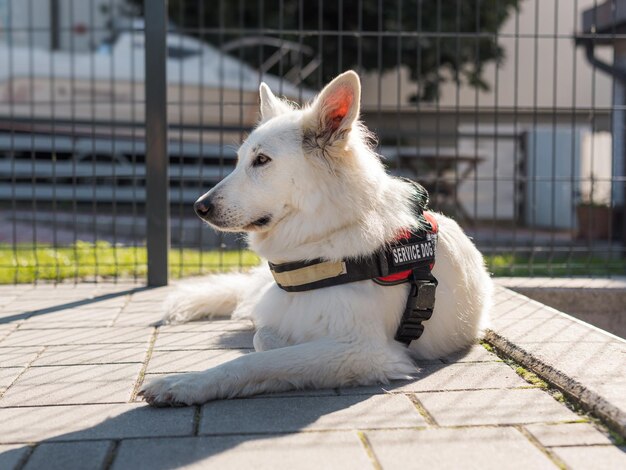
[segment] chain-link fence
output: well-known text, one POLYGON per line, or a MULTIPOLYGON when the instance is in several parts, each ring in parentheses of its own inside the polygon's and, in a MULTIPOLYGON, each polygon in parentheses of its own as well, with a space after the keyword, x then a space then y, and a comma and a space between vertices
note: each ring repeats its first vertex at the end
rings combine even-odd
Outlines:
MULTIPOLYGON (((193 214, 192 202, 235 168, 237 147, 257 122, 259 82, 266 81, 275 92, 299 103, 309 100, 329 79, 346 69, 356 69, 363 81, 362 119, 379 136, 378 150, 392 173, 416 179, 430 190, 433 207, 457 219, 483 251, 491 271, 497 275, 613 275, 626 273, 625 160, 626 1, 560 0, 315 0, 168 1, 168 27, 146 36, 145 20, 156 10, 144 11, 143 0, 0 0, 0 279, 1 283, 132 278, 143 283, 147 269, 146 238, 155 235, 146 213, 146 169, 154 158, 145 131, 162 108, 169 130, 163 144, 169 170, 170 272, 175 277, 209 271, 246 267, 259 262, 238 236, 222 236, 202 224, 193 214), (148 45, 160 55, 167 80, 160 93, 150 95, 160 74, 146 67, 146 38, 154 37, 148 45)), ((159 0, 147 3, 152 9, 166 4, 159 0)))

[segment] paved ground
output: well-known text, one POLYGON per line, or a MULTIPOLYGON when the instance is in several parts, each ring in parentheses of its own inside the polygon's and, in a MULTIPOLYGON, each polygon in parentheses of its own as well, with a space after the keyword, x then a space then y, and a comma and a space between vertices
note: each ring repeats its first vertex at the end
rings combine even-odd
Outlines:
POLYGON ((626 338, 626 276, 610 278, 546 278, 542 277, 528 278, 501 277, 497 279, 498 284, 589 323, 622 338, 626 338))
POLYGON ((614 446, 604 432, 544 392, 521 379, 512 368, 479 345, 462 355, 424 363, 416 380, 390 386, 298 392, 240 400, 214 402, 201 407, 153 410, 135 398, 138 388, 144 379, 158 374, 200 370, 250 352, 252 334, 247 323, 221 321, 155 328, 149 325, 160 317, 160 303, 167 289, 146 290, 130 285, 80 285, 74 286, 0 287, 0 469, 24 468, 67 469, 77 468, 150 469, 187 467, 228 469, 381 468, 626 468, 626 449, 614 446))
MULTIPOLYGON (((515 292, 499 287, 496 301, 492 313, 491 330, 487 332, 487 339, 508 357, 512 358, 572 395, 589 410, 606 421, 622 436, 626 438, 626 340, 595 327, 515 292)), ((610 316, 610 302, 599 295, 592 295, 596 298, 596 310, 602 312, 605 308, 610 316)), ((579 282, 578 290, 584 290, 580 286, 594 283, 568 280, 564 290, 574 290, 579 282)), ((605 298, 611 299, 611 288, 603 289, 605 298)), ((617 280, 610 283, 619 285, 617 280)))

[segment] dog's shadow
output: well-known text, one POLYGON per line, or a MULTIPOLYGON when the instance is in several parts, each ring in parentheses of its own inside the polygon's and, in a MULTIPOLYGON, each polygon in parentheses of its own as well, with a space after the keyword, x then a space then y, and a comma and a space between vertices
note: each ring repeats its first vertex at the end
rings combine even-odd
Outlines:
MULTIPOLYGON (((79 406, 71 407, 76 415, 75 419, 64 419, 70 427, 83 427, 82 429, 49 437, 38 442, 37 446, 49 444, 91 441, 92 445, 107 448, 107 459, 113 469, 173 469, 199 462, 209 465, 208 459, 244 445, 247 453, 270 449, 277 459, 281 454, 299 445, 311 445, 310 441, 295 442, 289 437, 303 430, 356 430, 343 420, 375 414, 380 402, 370 397, 393 392, 397 388, 407 385, 408 381, 398 381, 384 386, 298 392, 260 395, 251 398, 215 401, 199 407, 173 408, 156 408, 138 405, 129 410, 93 425, 80 424, 86 411, 79 406), (353 407, 359 407, 348 415, 334 414, 353 407)), ((252 331, 226 331, 219 342, 231 349, 247 349, 251 343, 252 331)), ((32 452, 32 446, 24 445, 0 453, 0 467, 4 467, 3 462, 23 462, 32 452)), ((80 460, 89 458, 89 453, 81 454, 70 446, 66 446, 66 451, 72 453, 71 459, 80 467, 93 466, 97 462, 80 460)), ((425 379, 433 368, 424 365, 415 380, 425 379)), ((395 417, 385 412, 385 422, 394 422, 395 417)), ((407 409, 399 408, 398 421, 407 409)), ((24 415, 38 411, 24 408, 24 415)), ((59 414, 70 407, 58 406, 59 414)), ((35 441, 33 437, 22 441, 35 441)), ((439 361, 439 368, 446 365, 439 361)))
MULTIPOLYGON (((288 439, 290 435, 306 429, 328 430, 333 429, 351 431, 337 420, 331 419, 327 427, 316 427, 315 423, 322 421, 324 417, 354 406, 361 406, 372 395, 339 395, 334 391, 328 391, 329 395, 323 395, 324 391, 320 391, 320 395, 310 394, 300 396, 292 394, 277 396, 267 395, 244 399, 227 400, 209 403, 201 407, 177 408, 154 408, 147 406, 140 406, 80 430, 50 437, 39 442, 38 446, 54 443, 114 441, 115 448, 109 447, 109 459, 113 459, 111 469, 174 469, 200 462, 210 466, 209 458, 243 445, 256 444, 246 452, 271 449, 271 455, 278 459, 284 453, 299 444, 288 439), (283 444, 282 437, 287 438, 283 444)), ((1 462, 18 462, 31 452, 31 447, 26 445, 0 453, 0 467, 5 468, 1 462)), ((97 466, 97 462, 81 461, 86 456, 81 456, 78 449, 73 451, 68 447, 68 452, 77 452, 71 457, 78 468, 97 466)), ((362 413, 373 412, 379 401, 363 408, 362 413)), ((385 420, 394 420, 394 416, 386 415, 385 420)), ((77 412, 76 423, 81 422, 77 412)))

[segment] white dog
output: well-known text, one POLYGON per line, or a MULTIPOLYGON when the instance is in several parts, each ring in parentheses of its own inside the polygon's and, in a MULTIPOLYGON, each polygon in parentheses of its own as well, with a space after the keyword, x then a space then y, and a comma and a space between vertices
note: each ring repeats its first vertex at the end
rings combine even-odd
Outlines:
MULTIPOLYGON (((175 323, 216 316, 252 319, 255 325, 254 347, 257 351, 202 372, 169 376, 151 381, 139 392, 150 405, 200 404, 211 400, 298 389, 365 385, 406 378, 417 371, 413 358, 439 358, 473 344, 486 322, 492 294, 492 282, 485 269, 482 257, 454 220, 434 214, 439 230, 435 264, 432 273, 438 282, 434 312, 422 336, 408 346, 393 340, 407 302, 409 283, 387 286, 366 280, 301 292, 286 292, 276 284, 268 268, 258 268, 250 273, 217 275, 204 285, 187 285, 168 300, 164 323, 175 323)), ((261 122, 240 147, 236 169, 195 204, 197 213, 218 231, 247 232, 250 248, 274 264, 321 258, 330 261, 362 258, 393 242, 402 231, 418 224, 413 208, 413 185, 388 175, 373 150, 367 130, 358 122, 361 85, 356 73, 349 71, 332 80, 309 106, 301 109, 274 96, 265 83, 260 86, 261 122)))

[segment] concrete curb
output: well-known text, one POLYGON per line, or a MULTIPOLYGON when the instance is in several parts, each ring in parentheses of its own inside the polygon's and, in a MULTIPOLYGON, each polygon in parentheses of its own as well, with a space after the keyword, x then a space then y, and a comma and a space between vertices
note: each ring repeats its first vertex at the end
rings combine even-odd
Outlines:
POLYGON ((559 389, 567 395, 575 400, 587 411, 602 419, 607 425, 621 436, 626 438, 626 414, 604 398, 578 381, 568 376, 553 366, 539 359, 526 349, 520 347, 494 331, 489 329, 485 334, 485 340, 491 344, 498 352, 530 370, 552 385, 559 389))
POLYGON ((588 278, 497 278, 496 283, 502 286, 589 323, 623 338, 626 337, 626 278, 622 277, 608 279, 588 278))
POLYGON ((496 301, 492 314, 492 323, 485 333, 485 339, 504 355, 530 370, 580 404, 583 408, 601 419, 618 434, 626 438, 626 342, 622 339, 534 300, 502 287, 497 287, 496 301))

